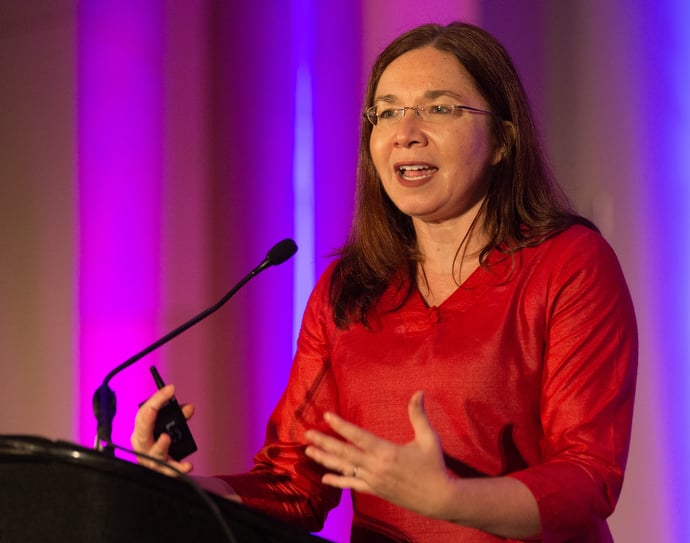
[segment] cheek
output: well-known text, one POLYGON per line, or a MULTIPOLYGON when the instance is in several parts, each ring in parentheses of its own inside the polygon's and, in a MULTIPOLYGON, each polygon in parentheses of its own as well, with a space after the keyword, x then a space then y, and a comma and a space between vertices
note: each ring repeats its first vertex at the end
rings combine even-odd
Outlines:
POLYGON ((458 154, 463 160, 467 167, 480 170, 484 170, 486 166, 493 163, 497 154, 497 147, 488 133, 484 130, 476 130, 469 134, 465 134, 460 141, 460 147, 461 151, 458 154))
POLYGON ((372 134, 369 141, 369 150, 375 167, 380 176, 387 161, 386 145, 382 138, 372 134))

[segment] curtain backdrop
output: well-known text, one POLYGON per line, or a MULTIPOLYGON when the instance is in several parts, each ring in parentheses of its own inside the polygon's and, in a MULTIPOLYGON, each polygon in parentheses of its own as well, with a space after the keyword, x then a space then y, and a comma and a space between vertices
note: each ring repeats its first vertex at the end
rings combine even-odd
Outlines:
MULTIPOLYGON (((4 257, 0 275, 0 434, 36 434, 92 446, 95 430, 90 398, 109 370, 217 300, 258 263, 275 242, 292 236, 300 248, 292 260, 257 276, 213 316, 111 380, 118 402, 112 439, 127 446, 137 405, 156 389, 147 368, 155 363, 166 381, 176 383, 178 399, 198 408, 191 425, 200 450, 192 457, 198 474, 246 470, 263 439, 264 425, 287 380, 301 314, 312 286, 346 236, 352 210, 359 128, 365 79, 376 55, 394 36, 422 22, 463 20, 484 26, 508 47, 523 78, 554 170, 580 211, 594 220, 617 251, 630 285, 640 324, 640 376, 628 475, 619 507, 611 521, 618 542, 684 542, 690 539, 690 437, 690 281, 690 163, 690 103, 686 98, 690 80, 690 7, 681 0, 614 0, 569 2, 478 0, 281 1, 65 0, 54 2, 0 0, 0 244, 4 257)), ((346 496, 322 535, 335 541, 348 540, 349 500, 346 496)))

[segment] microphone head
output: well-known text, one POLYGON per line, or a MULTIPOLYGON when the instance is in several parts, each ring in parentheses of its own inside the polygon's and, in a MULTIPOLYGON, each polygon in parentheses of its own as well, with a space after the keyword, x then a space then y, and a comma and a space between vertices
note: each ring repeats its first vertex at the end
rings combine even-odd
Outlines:
POLYGON ((286 238, 272 247, 267 254, 266 259, 268 265, 277 265, 281 264, 293 256, 296 252, 298 248, 294 241, 290 238, 286 238))

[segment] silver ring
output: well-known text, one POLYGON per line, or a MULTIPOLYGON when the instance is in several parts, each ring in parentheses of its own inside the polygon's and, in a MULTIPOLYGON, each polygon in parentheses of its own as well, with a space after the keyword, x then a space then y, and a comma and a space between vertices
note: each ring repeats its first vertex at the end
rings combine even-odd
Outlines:
POLYGON ((359 466, 354 466, 352 472, 352 476, 353 478, 357 477, 358 467, 359 466))

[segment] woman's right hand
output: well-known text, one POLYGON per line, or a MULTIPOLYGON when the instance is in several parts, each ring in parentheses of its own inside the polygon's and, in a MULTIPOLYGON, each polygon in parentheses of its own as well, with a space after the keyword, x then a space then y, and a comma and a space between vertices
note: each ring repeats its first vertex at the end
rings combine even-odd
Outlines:
MULTIPOLYGON (((174 385, 169 384, 160 389, 142 404, 136 415, 134 428, 131 438, 131 444, 134 451, 142 453, 167 463, 170 466, 184 473, 189 473, 193 467, 191 463, 187 461, 178 462, 171 459, 168 452, 171 444, 171 439, 169 435, 163 432, 156 441, 153 435, 156 418, 159 411, 174 395, 174 385)), ((174 471, 167 469, 162 465, 142 457, 138 457, 138 463, 167 475, 175 475, 174 471)), ((182 405, 182 412, 186 419, 190 419, 194 412, 194 407, 190 404, 182 405)))
MULTIPOLYGON (((141 406, 135 418, 135 426, 131 438, 131 444, 134 451, 142 453, 165 462, 170 466, 183 473, 189 473, 193 467, 189 461, 178 462, 171 459, 168 453, 171 442, 170 436, 162 432, 158 440, 154 440, 153 431, 158 412, 174 395, 174 385, 167 385, 160 389, 145 402, 141 406)), ((240 503, 241 499, 230 485, 221 479, 213 477, 194 477, 195 482, 206 490, 213 492, 227 499, 240 503)), ((139 464, 168 475, 176 476, 175 472, 158 463, 137 456, 139 464)), ((192 403, 181 406, 184 417, 189 420, 195 411, 192 403)))

